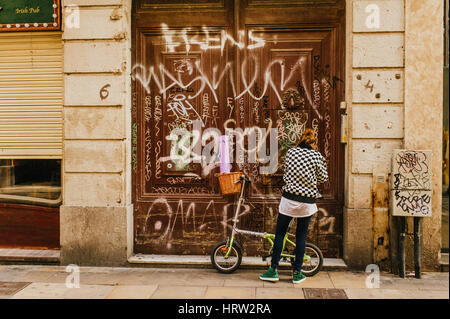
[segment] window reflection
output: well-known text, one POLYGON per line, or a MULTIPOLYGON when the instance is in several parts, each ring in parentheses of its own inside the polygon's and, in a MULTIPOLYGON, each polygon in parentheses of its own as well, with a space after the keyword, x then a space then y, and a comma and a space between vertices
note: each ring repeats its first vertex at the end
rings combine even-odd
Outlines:
POLYGON ((52 207, 56 207, 60 206, 62 202, 61 191, 61 160, 41 159, 0 159, 0 203, 13 203, 52 207))

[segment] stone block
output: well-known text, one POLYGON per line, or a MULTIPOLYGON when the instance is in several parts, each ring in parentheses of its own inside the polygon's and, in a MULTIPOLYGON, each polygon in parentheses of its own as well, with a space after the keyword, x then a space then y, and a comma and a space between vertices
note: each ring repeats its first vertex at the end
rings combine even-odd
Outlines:
POLYGON ((123 171, 124 148, 121 141, 95 141, 91 140, 83 141, 78 140, 74 141, 66 140, 64 144, 64 156, 65 160, 64 169, 66 173, 71 172, 85 172, 118 173, 123 171))
POLYGON ((102 72, 119 73, 123 71, 122 68, 124 67, 123 62, 125 60, 124 49, 124 45, 118 42, 104 42, 93 41, 89 42, 65 42, 64 47, 64 73, 91 73, 102 72))
POLYGON ((372 210, 368 209, 354 209, 344 208, 343 221, 343 236, 344 240, 343 245, 343 257, 347 265, 352 268, 364 269, 367 265, 372 263, 373 257, 373 242, 372 227, 373 221, 372 210))
POLYGON ((124 38, 124 27, 122 19, 110 19, 117 11, 117 9, 110 7, 82 7, 78 8, 66 7, 63 11, 64 23, 65 21, 64 28, 63 39, 67 40, 80 39, 114 39, 119 40, 124 38))
POLYGON ((399 105, 352 105, 352 138, 403 138, 404 133, 403 131, 404 127, 403 123, 403 106, 399 105))
POLYGON ((123 76, 117 75, 82 75, 79 74, 75 75, 65 75, 65 106, 100 106, 123 105, 123 93, 125 89, 124 79, 123 76))
POLYGON ((353 37, 353 67, 404 67, 404 33, 384 33, 382 34, 355 34, 353 37))
POLYGON ((403 70, 354 70, 352 83, 353 103, 399 103, 403 102, 404 92, 404 87, 403 70))
POLYGON ((394 149, 401 147, 403 141, 399 140, 353 140, 352 145, 352 173, 367 173, 371 174, 373 172, 373 168, 377 167, 387 171, 389 170, 390 166, 392 153, 394 149))
POLYGON ((404 26, 405 22, 404 17, 404 0, 355 0, 353 3, 353 32, 374 32, 397 31, 404 31, 404 26))
POLYGON ((64 116, 65 120, 64 133, 65 139, 120 139, 124 138, 124 122, 123 109, 120 107, 64 107, 64 116))
POLYGON ((98 173, 94 174, 90 173, 65 173, 63 178, 64 184, 64 198, 63 196, 64 205, 79 206, 120 206, 124 199, 123 188, 123 178, 121 174, 103 173, 98 173))
POLYGON ((349 207, 352 208, 366 209, 371 207, 372 183, 372 175, 353 175, 350 179, 349 202, 349 207))
POLYGON ((127 265, 127 228, 127 211, 126 207, 91 207, 61 206, 60 212, 61 226, 61 265, 74 264, 81 266, 120 266, 127 265))

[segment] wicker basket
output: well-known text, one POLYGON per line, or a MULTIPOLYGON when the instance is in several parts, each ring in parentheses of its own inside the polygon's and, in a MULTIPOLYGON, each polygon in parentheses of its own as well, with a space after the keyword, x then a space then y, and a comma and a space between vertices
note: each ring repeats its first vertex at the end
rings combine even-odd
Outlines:
POLYGON ((241 189, 242 183, 240 182, 236 183, 236 181, 239 181, 240 176, 244 176, 242 172, 233 172, 229 173, 220 173, 216 174, 219 180, 220 187, 222 195, 239 193, 241 189))

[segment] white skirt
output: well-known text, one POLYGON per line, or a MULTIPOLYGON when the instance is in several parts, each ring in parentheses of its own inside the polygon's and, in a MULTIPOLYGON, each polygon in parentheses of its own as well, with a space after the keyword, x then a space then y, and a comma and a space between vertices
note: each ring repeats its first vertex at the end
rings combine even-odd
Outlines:
POLYGON ((299 202, 288 199, 284 197, 281 197, 281 200, 279 206, 279 213, 292 217, 307 217, 312 215, 317 212, 317 207, 315 203, 311 204, 312 203, 307 203, 299 202))

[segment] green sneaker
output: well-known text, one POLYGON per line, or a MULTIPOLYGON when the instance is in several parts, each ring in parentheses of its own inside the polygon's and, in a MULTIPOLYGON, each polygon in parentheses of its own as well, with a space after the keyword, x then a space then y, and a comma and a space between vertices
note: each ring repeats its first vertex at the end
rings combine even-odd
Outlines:
POLYGON ((270 268, 269 268, 266 273, 265 273, 259 277, 261 280, 265 281, 269 281, 274 282, 279 280, 278 273, 276 269, 270 268))
POLYGON ((300 271, 294 271, 293 274, 293 278, 292 282, 295 283, 299 283, 305 280, 306 278, 306 276, 300 271))

